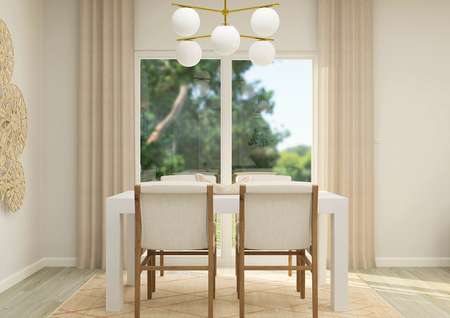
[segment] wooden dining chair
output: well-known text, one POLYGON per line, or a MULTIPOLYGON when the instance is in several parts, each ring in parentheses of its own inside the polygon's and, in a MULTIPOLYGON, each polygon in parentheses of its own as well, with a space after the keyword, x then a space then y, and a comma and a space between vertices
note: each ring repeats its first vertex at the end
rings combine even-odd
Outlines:
POLYGON ((240 186, 240 201, 239 220, 236 231, 238 235, 237 244, 237 286, 240 308, 240 318, 245 316, 245 271, 254 270, 287 270, 289 266, 255 266, 245 265, 245 256, 250 255, 268 256, 273 255, 295 255, 297 260, 296 265, 291 268, 297 272, 296 286, 301 298, 305 299, 305 269, 312 272, 312 291, 313 317, 318 318, 318 276, 317 251, 318 187, 309 183, 293 182, 289 184, 252 183, 240 186))
MULTIPOLYGON (((270 182, 283 183, 287 182, 288 183, 292 182, 292 177, 285 175, 279 175, 274 173, 252 172, 241 172, 236 174, 234 179, 236 183, 243 184, 253 183, 258 182, 270 182)), ((288 255, 288 276, 291 277, 292 275, 292 256, 296 254, 292 251, 293 253, 288 255)))
POLYGON ((208 271, 208 317, 213 318, 213 300, 215 296, 216 255, 215 238, 215 228, 213 210, 213 186, 206 183, 193 183, 189 182, 177 183, 149 182, 135 186, 135 301, 135 318, 140 318, 140 295, 141 273, 147 270, 147 298, 152 299, 152 293, 155 289, 155 271, 208 271), (156 256, 162 249, 166 255, 208 255, 208 266, 180 266, 156 265, 156 256))
MULTIPOLYGON (((185 174, 165 175, 160 178, 161 182, 179 183, 180 182, 205 182, 213 185, 217 183, 217 176, 215 175, 199 173, 193 174, 185 174)), ((166 255, 168 256, 173 255, 177 256, 186 255, 207 255, 207 251, 191 251, 187 252, 183 251, 179 252, 175 251, 171 251, 167 252, 163 250, 159 250, 154 253, 159 256, 160 266, 164 266, 164 260, 166 255)), ((164 270, 160 270, 160 276, 163 277, 164 275, 164 270)), ((215 265, 215 272, 217 269, 217 265, 215 265)), ((216 262, 216 255, 215 257, 215 264, 216 262)))

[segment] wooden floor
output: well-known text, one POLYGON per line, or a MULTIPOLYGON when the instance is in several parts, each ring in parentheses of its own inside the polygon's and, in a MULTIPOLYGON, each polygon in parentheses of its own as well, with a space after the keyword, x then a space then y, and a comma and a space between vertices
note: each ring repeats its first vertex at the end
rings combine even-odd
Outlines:
POLYGON ((0 318, 35 318, 46 317, 50 314, 83 285, 88 279, 94 275, 95 271, 72 268, 44 268, 18 284, 0 294, 0 318))
MULTIPOLYGON (((411 318, 419 317, 436 318, 450 317, 450 268, 379 268, 358 273, 365 281, 393 306, 406 317, 411 318)), ((94 271, 71 268, 45 268, 8 290, 0 294, 0 318, 45 317, 52 312, 94 274, 94 271)))
POLYGON ((365 281, 383 297, 388 302, 406 317, 411 318, 441 318, 450 317, 450 268, 378 268, 359 273, 361 278, 365 281))

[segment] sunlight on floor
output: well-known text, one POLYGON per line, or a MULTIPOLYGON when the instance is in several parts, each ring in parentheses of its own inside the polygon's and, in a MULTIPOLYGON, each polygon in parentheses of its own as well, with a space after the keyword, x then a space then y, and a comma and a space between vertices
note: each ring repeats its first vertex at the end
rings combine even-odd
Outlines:
POLYGON ((440 317, 450 317, 450 268, 378 268, 358 274, 361 278, 366 283, 406 317, 417 318, 425 317, 429 318, 440 317))
POLYGON ((377 290, 388 291, 403 294, 413 295, 414 294, 427 295, 441 298, 450 301, 450 283, 426 281, 415 279, 399 278, 388 276, 364 274, 359 274, 363 280, 369 283, 377 290))

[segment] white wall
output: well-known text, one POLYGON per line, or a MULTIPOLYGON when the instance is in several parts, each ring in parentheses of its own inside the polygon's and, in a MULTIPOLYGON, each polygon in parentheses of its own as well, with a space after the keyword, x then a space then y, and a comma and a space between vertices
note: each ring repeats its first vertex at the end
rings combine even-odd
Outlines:
POLYGON ((42 187, 41 178, 40 144, 41 140, 42 100, 42 79, 43 75, 42 36, 43 25, 42 16, 42 0, 0 0, 0 18, 6 22, 12 35, 15 51, 15 66, 13 78, 13 82, 21 88, 28 110, 28 138, 22 161, 24 166, 27 187, 24 205, 22 209, 14 214, 7 212, 4 206, 0 206, 0 253, 1 257, 0 272, 0 285, 5 278, 32 264, 40 259, 39 243, 40 197, 42 187))
POLYGON ((375 126, 376 144, 375 148, 376 178, 376 254, 381 264, 417 265, 437 263, 450 265, 450 58, 450 0, 376 0, 374 20, 375 126))
POLYGON ((44 23, 45 30, 44 49, 44 63, 46 70, 44 81, 44 106, 42 110, 44 115, 44 123, 42 133, 43 142, 42 146, 43 156, 43 183, 45 191, 42 198, 41 225, 41 254, 46 257, 53 257, 74 258, 76 254, 76 140, 77 96, 78 80, 79 30, 79 0, 45 0, 44 23))
MULTIPOLYGON (((305 51, 316 50, 316 0, 279 0, 280 6, 276 9, 280 16, 280 28, 274 37, 277 51, 305 51)), ((174 50, 177 36, 173 31, 171 24, 171 16, 176 8, 171 5, 171 1, 151 0, 136 0, 136 50, 174 50)), ((222 23, 223 19, 220 14, 199 12, 201 20, 201 26, 198 34, 210 34, 214 27, 222 23)), ((251 12, 234 13, 230 17, 230 23, 235 26, 243 34, 252 35, 250 23, 251 12)), ((228 0, 229 8, 238 8, 262 3, 252 0, 228 0)), ((221 8, 222 1, 191 0, 183 3, 221 8)), ((203 49, 211 49, 210 39, 198 40, 203 49)), ((241 44, 241 50, 246 50, 253 41, 242 39, 241 44)))

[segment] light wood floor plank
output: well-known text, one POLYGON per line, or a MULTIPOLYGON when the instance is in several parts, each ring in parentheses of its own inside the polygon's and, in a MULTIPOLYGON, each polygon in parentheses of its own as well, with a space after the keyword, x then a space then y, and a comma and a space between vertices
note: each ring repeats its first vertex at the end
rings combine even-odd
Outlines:
POLYGON ((0 317, 5 318, 19 318, 23 317, 32 318, 37 318, 46 317, 51 313, 82 286, 95 272, 91 270, 84 270, 73 268, 45 268, 4 292, 0 294, 0 317))
POLYGON ((398 310, 406 317, 417 318, 427 317, 432 318, 441 318, 450 317, 450 268, 378 268, 360 272, 362 278, 387 301, 398 310))

